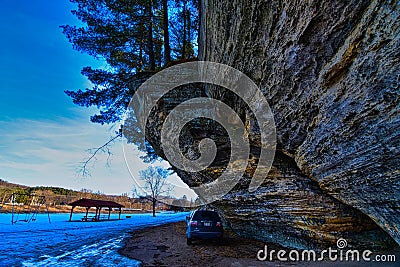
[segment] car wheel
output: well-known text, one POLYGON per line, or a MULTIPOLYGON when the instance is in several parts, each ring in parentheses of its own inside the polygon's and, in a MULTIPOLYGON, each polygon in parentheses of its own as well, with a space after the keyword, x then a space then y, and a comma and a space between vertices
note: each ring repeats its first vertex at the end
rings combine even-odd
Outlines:
POLYGON ((187 238, 187 245, 192 245, 192 239, 191 238, 187 238))

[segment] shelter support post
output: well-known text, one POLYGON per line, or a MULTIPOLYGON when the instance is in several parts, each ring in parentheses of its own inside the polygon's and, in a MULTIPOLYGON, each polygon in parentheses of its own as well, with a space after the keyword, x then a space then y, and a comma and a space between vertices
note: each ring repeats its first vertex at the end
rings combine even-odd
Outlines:
POLYGON ((69 221, 72 221, 72 217, 73 211, 75 207, 76 206, 72 206, 71 210, 70 215, 69 221))

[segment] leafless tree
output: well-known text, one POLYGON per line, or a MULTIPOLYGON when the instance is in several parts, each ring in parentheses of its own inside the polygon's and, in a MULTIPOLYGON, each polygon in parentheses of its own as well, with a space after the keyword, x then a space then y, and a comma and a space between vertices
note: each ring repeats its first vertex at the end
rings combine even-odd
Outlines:
POLYGON ((149 196, 151 200, 152 204, 153 213, 153 217, 155 217, 155 210, 158 197, 162 195, 170 192, 172 188, 166 182, 166 178, 171 174, 170 171, 158 166, 154 167, 150 165, 147 169, 139 171, 139 175, 140 179, 144 182, 144 187, 150 195, 149 196))

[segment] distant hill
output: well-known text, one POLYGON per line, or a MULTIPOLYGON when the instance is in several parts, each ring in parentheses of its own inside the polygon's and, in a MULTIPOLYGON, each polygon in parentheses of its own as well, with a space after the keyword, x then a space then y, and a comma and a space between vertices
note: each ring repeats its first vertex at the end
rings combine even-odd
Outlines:
POLYGON ((0 179, 0 189, 7 188, 13 189, 18 188, 27 188, 28 186, 21 185, 19 184, 11 183, 2 179, 0 179))
MULTIPOLYGON (((4 203, 10 203, 12 194, 16 193, 20 195, 29 195, 33 194, 45 196, 46 202, 50 207, 59 208, 60 211, 64 211, 67 204, 79 199, 84 198, 113 201, 123 205, 126 209, 135 210, 151 210, 151 202, 148 198, 144 197, 135 198, 129 197, 127 193, 118 196, 114 195, 109 195, 99 192, 94 192, 89 189, 81 189, 80 191, 62 188, 61 187, 41 186, 36 186, 32 187, 9 182, 3 179, 0 179, 0 212, 7 212, 10 207, 2 207, 4 203)), ((164 205, 160 203, 158 206, 159 209, 170 209, 169 205, 164 205)), ((177 200, 173 198, 168 198, 169 201, 164 201, 167 203, 173 203, 177 200)), ((23 198, 19 198, 23 203, 23 198)))
POLYGON ((10 192, 23 192, 27 194, 31 194, 38 191, 49 191, 55 194, 56 195, 74 195, 79 193, 78 191, 57 187, 41 186, 29 187, 29 186, 12 183, 9 182, 2 179, 0 179, 0 195, 10 192))

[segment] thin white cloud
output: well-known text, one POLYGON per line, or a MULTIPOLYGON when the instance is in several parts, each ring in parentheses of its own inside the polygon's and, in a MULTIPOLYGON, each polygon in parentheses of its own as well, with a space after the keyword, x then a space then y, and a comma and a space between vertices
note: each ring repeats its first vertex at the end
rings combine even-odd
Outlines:
MULTIPOLYGON (((85 187, 109 193, 131 192, 131 184, 122 185, 118 183, 114 184, 109 183, 103 185, 94 178, 76 179, 80 176, 77 172, 81 163, 87 156, 86 149, 102 145, 110 136, 109 127, 95 125, 85 121, 78 121, 64 118, 57 121, 40 121, 19 119, 14 121, 0 121, 0 177, 7 180, 32 185, 54 185, 77 189, 85 187)), ((107 167, 104 155, 99 155, 96 164, 96 176, 99 180, 106 181, 111 179, 104 179, 111 174, 109 170, 118 175, 127 177, 129 173, 125 169, 123 159, 118 160, 119 157, 113 157, 113 165, 107 167)), ((113 149, 114 154, 119 154, 118 150, 123 150, 116 144, 113 149)))
MULTIPOLYGON (((82 118, 75 120, 67 118, 61 118, 55 121, 32 120, 22 119, 10 121, 0 121, 0 178, 14 182, 30 185, 47 185, 64 187, 78 190, 82 188, 86 188, 110 194, 119 194, 132 191, 135 179, 137 180, 139 171, 148 167, 139 157, 139 152, 132 147, 129 157, 125 159, 122 147, 122 142, 118 141, 114 143, 111 150, 112 154, 110 158, 105 154, 100 153, 89 165, 91 173, 90 177, 82 178, 78 172, 82 166, 81 162, 89 156, 87 149, 98 147, 105 143, 116 130, 112 127, 93 124, 82 118), (130 172, 125 164, 127 159, 129 163, 130 172)), ((196 195, 175 175, 168 179, 175 185, 175 196, 181 196, 185 193, 190 198, 196 195)), ((161 165, 169 167, 165 161, 161 165)))

